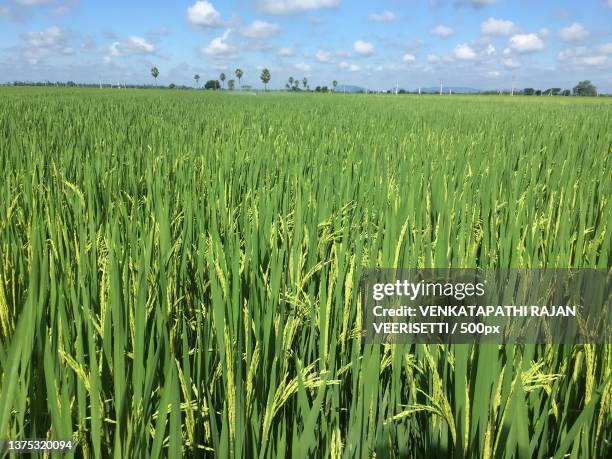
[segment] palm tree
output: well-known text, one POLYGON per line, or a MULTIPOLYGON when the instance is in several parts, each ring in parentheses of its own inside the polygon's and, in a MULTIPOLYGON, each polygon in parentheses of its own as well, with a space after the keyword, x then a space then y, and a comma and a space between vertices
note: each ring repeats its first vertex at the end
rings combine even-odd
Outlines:
POLYGON ((229 80, 228 81, 228 89, 230 90, 234 90, 235 84, 235 80, 231 79, 229 80))
POLYGON ((266 68, 265 67, 262 71, 260 78, 264 84, 265 88, 265 91, 267 91, 267 85, 271 78, 271 76, 270 71, 266 68))
POLYGON ((239 68, 238 67, 235 71, 235 74, 238 79, 239 85, 240 89, 241 87, 241 79, 243 75, 243 71, 239 68))
POLYGON ((195 74, 194 77, 194 79, 196 83, 196 87, 197 87, 199 82, 200 76, 199 74, 195 74))
POLYGON ((308 80, 305 76, 302 81, 304 89, 306 90, 308 85, 308 80))
POLYGON ((335 80, 333 80, 332 84, 334 89, 334 93, 336 90, 336 86, 337 88, 338 82, 335 80))
POLYGON ((224 89, 224 82, 226 78, 226 75, 223 73, 221 73, 219 77, 219 78, 221 81, 224 89))
POLYGON ((157 86, 157 78, 159 75, 159 71, 157 67, 155 66, 151 68, 151 75, 154 77, 155 81, 155 86, 157 86))

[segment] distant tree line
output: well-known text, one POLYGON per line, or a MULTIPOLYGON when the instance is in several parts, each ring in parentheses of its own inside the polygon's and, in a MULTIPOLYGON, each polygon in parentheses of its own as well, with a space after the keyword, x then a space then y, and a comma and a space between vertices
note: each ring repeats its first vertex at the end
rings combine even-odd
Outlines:
POLYGON ((544 90, 529 88, 523 89, 522 94, 528 96, 568 96, 572 95, 577 96, 583 96, 587 97, 592 96, 597 96, 598 94, 597 88, 588 80, 585 80, 580 82, 570 90, 571 89, 551 88, 544 90))
MULTIPOLYGON (((43 82, 21 81, 13 81, 8 85, 15 86, 29 86, 42 87, 46 86, 69 87, 98 88, 111 88, 146 89, 156 88, 154 85, 138 84, 133 84, 120 82, 116 83, 78 83, 71 81, 58 81, 54 82, 48 81, 43 82)), ((194 86, 182 85, 177 85, 172 83, 166 86, 164 85, 158 85, 156 89, 173 89, 194 90, 194 86)))
MULTIPOLYGON (((528 96, 599 96, 596 86, 590 80, 582 80, 570 90, 556 87, 543 90, 529 87, 517 91, 513 91, 512 94, 528 96)), ((72 81, 64 82, 42 82, 14 81, 13 86, 54 86, 77 87, 124 88, 136 88, 143 89, 150 88, 150 85, 134 84, 123 84, 119 82, 115 85, 107 83, 91 84, 76 83, 72 81)), ((284 87, 289 91, 311 91, 308 80, 305 76, 301 81, 291 75, 284 87)), ((208 79, 202 88, 206 90, 216 90, 225 89, 226 74, 221 72, 218 79, 208 79)), ((153 78, 155 88, 174 89, 194 89, 194 87, 183 85, 176 85, 172 83, 167 86, 157 86, 157 79, 160 74, 159 70, 155 65, 150 71, 153 78)), ((272 76, 269 68, 265 68, 261 71, 260 78, 266 91, 272 76)), ((238 67, 234 72, 240 89, 250 89, 252 87, 240 84, 245 72, 238 67)), ((338 82, 334 79, 331 90, 326 86, 316 86, 313 91, 325 93, 336 90, 338 82)), ((403 88, 395 91, 389 90, 381 92, 373 91, 372 92, 392 94, 420 94, 420 91, 407 91, 403 88)), ((233 92, 236 86, 235 79, 228 79, 226 88, 233 92)), ((481 91, 480 94, 511 94, 511 91, 481 91)), ((199 87, 200 75, 196 73, 193 77, 196 84, 195 88, 199 87)))

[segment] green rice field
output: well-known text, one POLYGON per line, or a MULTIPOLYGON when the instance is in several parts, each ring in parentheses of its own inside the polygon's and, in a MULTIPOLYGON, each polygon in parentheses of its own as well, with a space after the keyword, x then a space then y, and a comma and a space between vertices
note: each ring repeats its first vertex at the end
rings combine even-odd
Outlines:
POLYGON ((376 267, 611 268, 612 239, 612 99, 561 97, 339 95, 335 94, 236 94, 195 91, 0 88, 0 439, 72 439, 78 445, 68 456, 91 458, 226 457, 267 458, 603 458, 612 456, 612 345, 381 345, 362 342, 359 282, 363 270, 376 267))

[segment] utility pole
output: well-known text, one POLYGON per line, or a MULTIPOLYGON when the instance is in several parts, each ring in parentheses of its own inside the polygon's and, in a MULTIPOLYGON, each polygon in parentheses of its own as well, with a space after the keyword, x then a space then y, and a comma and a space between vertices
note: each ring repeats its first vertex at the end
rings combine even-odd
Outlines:
POLYGON ((512 87, 511 96, 514 96, 515 87, 516 77, 514 74, 512 77, 512 87))
POLYGON ((420 86, 418 91, 419 95, 421 95, 421 88, 420 86))
POLYGON ((440 81, 440 95, 444 94, 443 93, 443 84, 441 79, 440 81))

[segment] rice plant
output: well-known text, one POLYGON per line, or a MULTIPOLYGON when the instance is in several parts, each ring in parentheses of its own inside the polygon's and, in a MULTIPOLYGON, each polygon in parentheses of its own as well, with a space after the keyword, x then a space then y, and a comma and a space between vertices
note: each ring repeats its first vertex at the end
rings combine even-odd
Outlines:
POLYGON ((378 345, 362 343, 358 282, 364 269, 375 267, 610 267, 612 101, 539 98, 312 95, 247 97, 168 91, 1 89, 0 96, 0 439, 72 439, 79 444, 69 456, 98 458, 217 457, 302 457, 361 458, 483 457, 488 458, 610 457, 612 453, 612 346, 590 345, 378 345))

